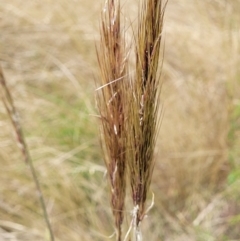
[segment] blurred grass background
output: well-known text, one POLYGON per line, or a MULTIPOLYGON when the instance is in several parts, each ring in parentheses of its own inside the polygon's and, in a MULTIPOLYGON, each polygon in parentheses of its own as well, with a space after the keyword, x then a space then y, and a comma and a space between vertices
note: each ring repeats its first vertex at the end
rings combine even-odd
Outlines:
MULTIPOLYGON (((240 240, 240 147, 240 1, 208 0, 197 1, 187 0, 170 0, 166 12, 164 32, 165 45, 162 97, 164 114, 156 152, 156 162, 152 186, 155 197, 155 205, 142 225, 144 236, 150 240, 203 241, 240 240)), ((95 45, 99 37, 98 28, 100 13, 103 2, 79 0, 62 0, 57 2, 52 0, 32 1, 13 0, 9 1, 0 0, 0 59, 19 112, 30 150, 45 196, 50 217, 57 240, 106 240, 113 232, 113 222, 109 205, 104 163, 102 159, 99 142, 95 102, 95 82, 98 70, 95 51, 95 45)), ((30 173, 23 161, 15 140, 12 127, 2 104, 0 110, 0 240, 48 240, 47 233, 30 173)), ((125 0, 124 4, 127 22, 135 21, 137 9, 137 1, 125 0)), ((128 214, 130 222, 131 209, 128 214)))

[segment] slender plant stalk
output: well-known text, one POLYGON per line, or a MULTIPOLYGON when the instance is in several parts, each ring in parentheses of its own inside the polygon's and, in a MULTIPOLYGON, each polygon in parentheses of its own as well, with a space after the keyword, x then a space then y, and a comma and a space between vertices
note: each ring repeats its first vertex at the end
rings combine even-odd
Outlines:
POLYGON ((116 0, 107 0, 102 14, 100 30, 100 45, 97 49, 97 55, 100 68, 100 78, 99 82, 100 86, 97 90, 97 100, 101 121, 102 145, 104 152, 104 157, 110 182, 111 192, 111 204, 115 222, 117 241, 121 241, 122 232, 121 229, 124 217, 124 204, 126 189, 126 129, 125 125, 126 119, 125 112, 126 114, 126 107, 124 95, 126 91, 124 82, 126 81, 127 71, 127 55, 125 47, 124 36, 121 25, 120 1, 116 0))
POLYGON ((54 241, 54 236, 51 225, 49 219, 43 194, 41 188, 40 184, 38 180, 37 174, 32 161, 31 157, 29 153, 28 147, 25 141, 25 139, 20 123, 18 116, 18 113, 15 106, 10 92, 7 86, 3 72, 3 71, 0 65, 0 77, 1 93, 1 97, 4 105, 11 121, 15 131, 17 138, 18 143, 22 152, 25 163, 30 167, 31 174, 37 190, 40 203, 42 208, 45 221, 49 232, 50 238, 51 241, 54 241))

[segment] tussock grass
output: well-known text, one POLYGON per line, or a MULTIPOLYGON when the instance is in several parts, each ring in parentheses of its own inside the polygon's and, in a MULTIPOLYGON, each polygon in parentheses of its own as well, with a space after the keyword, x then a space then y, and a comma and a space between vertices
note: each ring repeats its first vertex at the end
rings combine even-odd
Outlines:
MULTIPOLYGON (((171 0, 168 4, 165 17, 165 58, 163 66, 164 79, 161 94, 164 105, 164 116, 156 146, 157 152, 151 188, 155 195, 155 204, 142 226, 142 232, 150 240, 235 240, 239 238, 238 204, 239 196, 239 118, 237 114, 239 109, 239 1, 211 1, 171 0), (213 169, 216 174, 212 176, 213 169)), ((97 119, 88 115, 95 113, 93 73, 97 72, 94 43, 98 35, 98 21, 101 2, 87 1, 60 1, 61 6, 54 1, 45 0, 40 3, 27 0, 23 8, 22 0, 11 0, 10 2, 2 1, 0 5, 1 15, 0 58, 20 115, 29 149, 39 174, 39 179, 46 197, 47 208, 52 222, 56 240, 104 240, 113 232, 112 211, 103 197, 107 197, 109 190, 106 185, 105 171, 97 138, 97 119), (66 69, 76 78, 80 88, 75 87, 73 79, 67 74, 66 69), (69 121, 75 126, 70 128, 69 121)), ((24 164, 12 134, 12 128, 2 104, 0 104, 0 161, 1 165, 0 186, 0 218, 26 227, 26 232, 12 230, 6 234, 18 240, 47 240, 45 225, 41 217, 34 186, 24 164)), ((136 2, 127 0, 124 5, 135 27, 137 12, 136 2)), ((126 202, 127 207, 124 220, 130 224, 131 199, 126 202)), ((145 206, 151 205, 151 192, 145 206)), ((2 227, 0 239, 7 233, 2 227)))

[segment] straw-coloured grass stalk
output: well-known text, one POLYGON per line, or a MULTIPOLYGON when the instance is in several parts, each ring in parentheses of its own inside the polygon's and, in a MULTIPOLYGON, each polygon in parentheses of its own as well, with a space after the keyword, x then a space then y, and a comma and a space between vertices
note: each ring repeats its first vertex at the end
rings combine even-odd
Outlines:
POLYGON ((14 128, 15 133, 17 138, 17 142, 22 152, 25 163, 29 166, 36 189, 39 199, 42 210, 51 241, 54 241, 54 235, 52 229, 51 223, 50 223, 43 194, 41 188, 40 184, 38 180, 37 174, 33 164, 33 162, 29 153, 28 147, 26 142, 18 116, 18 113, 13 100, 11 93, 8 88, 7 85, 1 66, 0 67, 0 92, 2 100, 3 103, 10 119, 14 128))

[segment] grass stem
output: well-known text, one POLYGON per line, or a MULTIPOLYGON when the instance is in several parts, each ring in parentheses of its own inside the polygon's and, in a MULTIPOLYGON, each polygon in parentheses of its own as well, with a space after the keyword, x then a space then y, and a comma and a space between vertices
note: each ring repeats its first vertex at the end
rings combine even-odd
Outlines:
POLYGON ((1 94, 2 100, 6 110, 14 128, 17 137, 17 141, 22 152, 25 163, 29 166, 32 177, 36 187, 36 189, 45 220, 50 237, 50 241, 54 241, 54 236, 51 225, 49 219, 43 194, 37 175, 36 171, 34 167, 33 162, 29 153, 29 151, 22 129, 19 119, 17 110, 14 104, 14 102, 10 92, 7 86, 5 78, 3 72, 1 65, 0 67, 0 76, 1 94))

